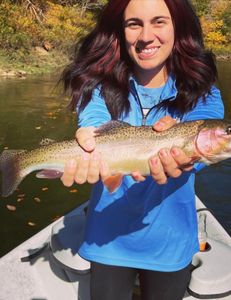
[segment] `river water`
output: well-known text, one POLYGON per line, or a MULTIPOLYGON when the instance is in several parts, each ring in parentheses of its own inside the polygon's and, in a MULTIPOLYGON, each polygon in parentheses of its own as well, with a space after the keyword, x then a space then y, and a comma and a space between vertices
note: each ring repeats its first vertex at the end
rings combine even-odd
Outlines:
MULTIPOLYGON (((53 74, 44 76, 33 76, 25 78, 13 78, 7 79, 1 78, 0 85, 0 152, 5 149, 30 149, 38 147, 43 139, 50 139, 58 141, 73 138, 76 126, 76 115, 67 110, 68 101, 55 85, 57 76, 53 74)), ((48 180, 35 178, 34 174, 30 174, 20 185, 16 192, 12 196, 5 198, 0 197, 0 238, 1 242, 0 251, 1 256, 43 228, 54 220, 88 199, 90 188, 87 184, 80 186, 75 185, 70 188, 65 188, 59 180, 48 180)), ((231 160, 214 167, 207 167, 197 175, 196 184, 196 190, 198 195, 207 206, 212 209, 215 215, 231 235, 231 160)), ((230 87, 231 61, 218 63, 220 81, 218 85, 221 90, 225 105, 226 117, 231 119, 231 98, 230 87)))

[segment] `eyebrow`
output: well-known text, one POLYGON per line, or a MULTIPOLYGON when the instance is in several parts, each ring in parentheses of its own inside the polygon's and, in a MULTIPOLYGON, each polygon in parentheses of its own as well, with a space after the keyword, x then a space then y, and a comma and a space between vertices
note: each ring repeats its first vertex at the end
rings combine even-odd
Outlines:
MULTIPOLYGON (((133 18, 129 18, 125 20, 124 21, 124 25, 125 25, 129 22, 133 21, 134 23, 134 21, 137 22, 141 22, 143 21, 139 18, 135 18, 135 17, 133 18)), ((170 19, 170 17, 168 16, 157 16, 151 19, 151 23, 152 23, 158 20, 159 19, 170 19)))

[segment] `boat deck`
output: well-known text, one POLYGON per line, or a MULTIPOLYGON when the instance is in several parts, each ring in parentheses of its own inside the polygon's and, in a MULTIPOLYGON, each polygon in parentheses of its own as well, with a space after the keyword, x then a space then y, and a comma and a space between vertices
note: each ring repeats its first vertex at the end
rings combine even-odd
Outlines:
MULTIPOLYGON (((57 220, 31 238, 20 245, 0 259, 0 300, 61 300, 65 299, 72 300, 90 300, 89 289, 89 284, 90 274, 88 265, 83 265, 82 270, 77 271, 68 266, 63 264, 53 252, 51 248, 51 233, 54 227, 61 220, 57 220)), ((220 239, 218 244, 225 247, 225 255, 218 251, 217 257, 213 258, 213 252, 208 253, 211 257, 208 261, 214 260, 215 264, 213 270, 208 273, 221 274, 215 280, 209 287, 210 291, 216 283, 218 288, 228 282, 230 283, 229 287, 231 291, 231 238, 229 236, 214 218, 210 223, 209 230, 209 234, 216 240, 211 240, 212 248, 216 246, 218 235, 220 239)), ((194 278, 191 287, 194 288, 196 284, 202 280, 206 286, 209 276, 204 276, 202 272, 194 278)), ((78 216, 82 216, 85 204, 73 211, 65 217, 78 216)), ((205 263, 203 256, 206 253, 199 253, 195 260, 195 265, 205 263)), ((140 300, 139 295, 139 287, 134 288, 134 295, 133 300, 140 300)), ((223 297, 213 298, 218 300, 231 300, 231 293, 223 297)), ((186 293, 183 300, 193 300, 198 299, 186 293)), ((204 209, 203 203, 197 202, 198 209, 204 209)))

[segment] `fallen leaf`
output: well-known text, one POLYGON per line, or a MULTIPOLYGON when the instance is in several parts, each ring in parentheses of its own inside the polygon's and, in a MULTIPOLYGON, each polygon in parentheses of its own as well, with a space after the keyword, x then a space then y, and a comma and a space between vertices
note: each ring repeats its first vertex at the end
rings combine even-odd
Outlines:
POLYGON ((34 222, 28 221, 27 225, 28 224, 30 226, 35 226, 36 224, 34 222))
POLYGON ((23 194, 16 195, 20 198, 22 198, 26 195, 24 194, 23 194))
POLYGON ((16 207, 13 205, 6 205, 6 208, 11 211, 16 211, 16 207))
POLYGON ((77 193, 79 191, 77 189, 73 189, 68 192, 72 193, 77 193))
POLYGON ((38 203, 42 202, 41 201, 41 199, 37 197, 35 197, 34 200, 38 203))
POLYGON ((44 114, 48 116, 53 116, 54 114, 54 112, 48 112, 46 113, 44 114))
POLYGON ((23 198, 19 198, 18 197, 17 202, 20 202, 24 200, 23 198))

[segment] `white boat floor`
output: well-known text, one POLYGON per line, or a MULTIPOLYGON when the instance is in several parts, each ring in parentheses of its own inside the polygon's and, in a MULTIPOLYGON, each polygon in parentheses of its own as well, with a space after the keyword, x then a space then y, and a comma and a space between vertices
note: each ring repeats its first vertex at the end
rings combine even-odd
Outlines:
MULTIPOLYGON (((86 300, 90 299, 89 294, 89 274, 81 275, 69 271, 67 272, 58 265, 50 251, 49 244, 49 237, 51 230, 55 223, 54 222, 10 252, 0 260, 0 300, 47 300, 82 299, 86 300), (22 258, 28 257, 28 253, 33 256, 37 251, 41 252, 39 255, 32 259, 23 259, 28 261, 21 262, 22 258)), ((57 220, 56 223, 60 221, 61 220, 57 220)))
MULTIPOLYGON (((50 246, 50 236, 55 224, 63 220, 59 219, 45 228, 41 231, 17 247, 0 259, 0 300, 86 300, 90 300, 89 285, 90 273, 86 271, 81 273, 64 266, 52 253, 50 246)), ((226 245, 225 247, 231 247, 231 238, 218 223, 216 219, 211 216, 209 231, 209 235, 216 239, 220 236, 220 241, 226 245)), ((223 283, 227 282, 231 282, 230 277, 231 260, 226 262, 223 256, 225 268, 221 270, 223 274, 227 274, 227 277, 223 279, 223 283)), ((85 204, 71 212, 66 217, 74 216, 83 214, 83 209, 87 204, 85 204)), ((215 300, 231 300, 231 294, 221 298, 211 298, 215 300)), ((193 300, 198 299, 186 294, 183 300, 193 300)), ((200 272, 203 276, 197 278, 204 282, 208 279, 208 275, 204 277, 203 272, 200 272)), ((214 272, 217 272, 221 261, 218 257, 214 272)), ((196 204, 198 209, 204 209, 203 205, 200 201, 196 204)), ((140 300, 138 296, 134 295, 134 300, 140 300)), ((214 285, 219 281, 215 279, 214 285)), ((209 221, 210 216, 209 213, 207 216, 209 221)), ((200 252, 198 258, 198 262, 200 259, 200 252)), ((221 252, 218 251, 218 256, 221 252)), ((214 260, 212 257, 210 261, 214 260)), ((230 257, 230 251, 228 256, 230 257)))

